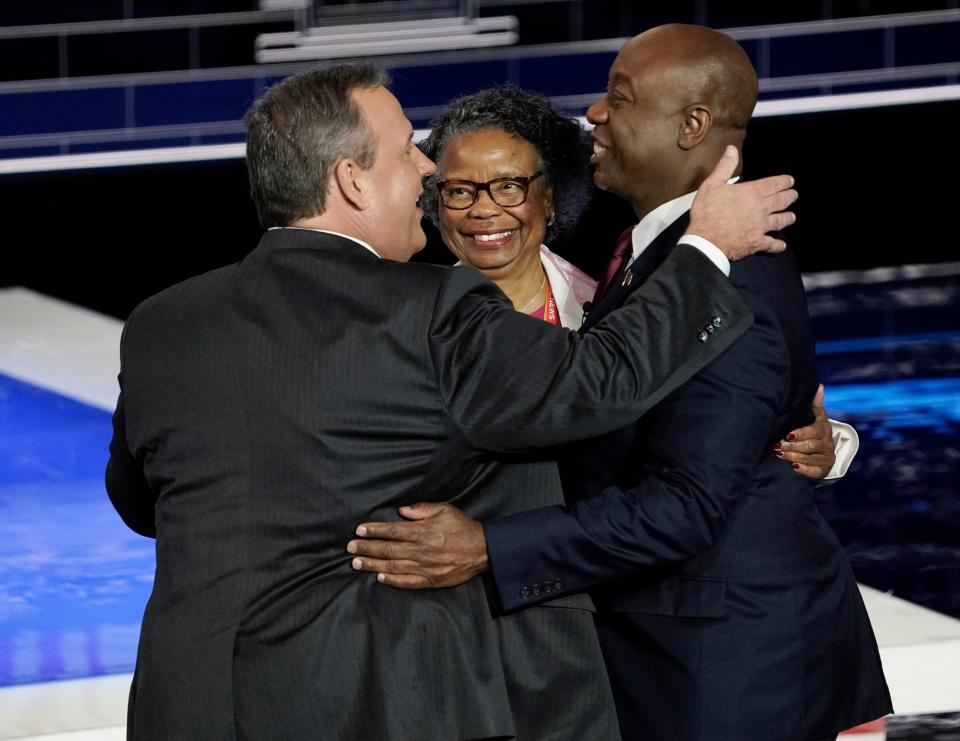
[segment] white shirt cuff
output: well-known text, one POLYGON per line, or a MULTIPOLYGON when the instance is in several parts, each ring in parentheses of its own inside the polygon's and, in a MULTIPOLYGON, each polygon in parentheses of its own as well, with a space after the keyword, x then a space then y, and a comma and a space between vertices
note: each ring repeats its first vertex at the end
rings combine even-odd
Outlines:
POLYGON ((848 424, 829 419, 832 429, 836 459, 832 468, 826 477, 826 480, 842 478, 846 473, 854 458, 859 448, 859 438, 855 429, 848 424))
POLYGON ((678 243, 687 244, 699 250, 709 259, 710 259, 723 274, 729 277, 730 273, 730 263, 727 257, 718 247, 708 240, 697 235, 687 234, 681 237, 678 243))

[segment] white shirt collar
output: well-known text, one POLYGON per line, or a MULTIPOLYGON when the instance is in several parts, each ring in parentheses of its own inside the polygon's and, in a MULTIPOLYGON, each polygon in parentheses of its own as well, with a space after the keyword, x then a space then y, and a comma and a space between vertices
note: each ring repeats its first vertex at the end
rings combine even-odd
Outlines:
POLYGON ((369 251, 378 257, 381 257, 372 246, 358 238, 331 230, 289 226, 279 226, 277 227, 271 227, 267 230, 270 231, 280 229, 293 229, 317 232, 330 234, 348 239, 355 242, 369 251))
MULTIPOLYGON (((656 238, 687 211, 689 211, 696 196, 697 190, 669 201, 659 206, 645 216, 634 229, 632 233, 632 257, 630 262, 637 259, 656 238)), ((736 183, 739 177, 730 178, 727 183, 736 183)))
POLYGON ((632 231, 632 261, 637 259, 655 239, 690 208, 696 195, 695 191, 662 204, 646 215, 632 231))

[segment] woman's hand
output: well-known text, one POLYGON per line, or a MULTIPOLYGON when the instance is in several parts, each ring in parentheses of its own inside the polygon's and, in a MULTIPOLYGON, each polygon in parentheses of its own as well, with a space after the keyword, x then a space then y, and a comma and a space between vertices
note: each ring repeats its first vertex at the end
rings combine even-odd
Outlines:
POLYGON ((813 400, 812 409, 816 420, 810 425, 788 433, 785 439, 775 445, 774 450, 777 455, 791 463, 798 473, 818 480, 826 478, 833 467, 836 459, 832 428, 823 407, 824 388, 821 383, 813 400))

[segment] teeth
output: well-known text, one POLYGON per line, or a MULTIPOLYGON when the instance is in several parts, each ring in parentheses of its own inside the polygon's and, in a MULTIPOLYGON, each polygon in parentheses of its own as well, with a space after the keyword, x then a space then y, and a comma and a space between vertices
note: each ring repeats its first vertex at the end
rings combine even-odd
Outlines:
POLYGON ((491 234, 476 234, 472 236, 478 241, 493 241, 503 239, 509 237, 513 232, 512 230, 499 233, 491 234))
POLYGON ((602 145, 595 141, 593 143, 593 154, 597 155, 604 151, 606 147, 602 146, 602 145))

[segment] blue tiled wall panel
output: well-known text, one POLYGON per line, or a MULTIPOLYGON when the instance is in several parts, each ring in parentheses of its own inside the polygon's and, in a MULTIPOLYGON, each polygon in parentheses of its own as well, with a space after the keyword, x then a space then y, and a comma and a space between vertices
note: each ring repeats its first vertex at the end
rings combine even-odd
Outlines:
POLYGON ((122 128, 125 124, 124 101, 124 90, 120 88, 55 91, 0 95, 0 136, 24 134, 32 134, 90 130, 109 128, 122 128))
MULTIPOLYGON (((134 126, 184 124, 215 121, 239 121, 255 97, 277 78, 268 76, 270 68, 264 67, 264 76, 244 79, 140 85, 129 96, 123 88, 54 91, 39 93, 9 93, 0 95, 0 136, 125 128, 130 121, 134 126), (127 110, 125 98, 134 102, 127 110)), ((548 56, 459 63, 456 57, 439 57, 433 66, 396 66, 390 70, 394 79, 393 89, 404 106, 410 108, 439 108, 453 98, 495 84, 512 83, 553 96, 598 93, 605 87, 608 68, 615 56, 613 51, 565 56, 548 56)), ((884 67, 887 39, 881 29, 854 32, 746 41, 742 43, 763 78, 884 67)), ((960 60, 960 22, 937 27, 904 28, 897 31, 894 57, 898 65, 960 60)), ((792 97, 823 93, 819 87, 806 91, 764 93, 764 98, 792 97)), ((950 78, 897 83, 898 87, 954 82, 950 78)), ((844 88, 844 92, 889 87, 882 84, 844 88)), ((8 149, 0 157, 11 156, 8 149)), ((104 149, 116 148, 110 143, 104 149)))
POLYGON ((111 142, 107 145, 103 143, 85 143, 73 144, 69 146, 69 153, 82 153, 112 151, 121 151, 145 149, 154 149, 164 147, 177 147, 188 146, 199 143, 188 137, 173 137, 162 139, 132 140, 127 141, 119 140, 111 142))
POLYGON ((769 76, 775 77, 880 68, 884 67, 884 40, 882 30, 877 29, 839 34, 824 34, 804 36, 775 38, 770 40, 770 65, 769 76))
POLYGON ((70 37, 68 44, 68 67, 70 76, 82 76, 116 74, 128 74, 188 68, 190 63, 189 51, 190 47, 189 34, 186 29, 172 29, 170 30, 82 35, 70 37))
MULTIPOLYGON (((55 22, 59 23, 122 18, 125 4, 122 0, 87 0, 80 2, 73 0, 44 0, 44 2, 8 2, 0 3, 0 21, 3 25, 38 24, 55 22)), ((141 0, 137 0, 136 6, 140 6, 141 0)))
POLYGON ((520 69, 519 86, 550 95, 564 95, 600 92, 606 88, 609 69, 615 58, 616 53, 605 52, 601 53, 584 54, 573 57, 553 56, 524 59, 520 69))
POLYGON ((760 41, 753 39, 745 39, 738 42, 747 54, 747 55, 755 69, 759 72, 761 72, 760 61, 760 41))
POLYGON ((198 143, 205 144, 216 144, 237 143, 241 143, 245 141, 245 134, 241 132, 230 134, 202 135, 199 139, 198 143))
POLYGON ((571 56, 553 56, 465 63, 440 67, 397 67, 390 70, 393 80, 392 89, 405 107, 442 106, 452 98, 494 85, 509 83, 554 96, 597 92, 605 88, 609 67, 616 55, 609 52, 571 56))
POLYGON ((440 105, 458 96, 472 92, 492 84, 512 81, 511 69, 517 61, 503 60, 494 60, 443 66, 392 67, 388 70, 393 80, 391 88, 404 106, 427 106, 440 105))
POLYGON ((895 42, 895 61, 898 66, 903 66, 950 62, 957 62, 960 58, 960 21, 933 26, 924 26, 906 27, 897 31, 895 42))
POLYGON ((58 39, 54 37, 33 37, 31 38, 11 38, 0 40, 0 80, 23 80, 53 78, 59 76, 58 39))
POLYGON ((762 91, 760 95, 760 100, 786 100, 795 98, 819 96, 824 94, 823 87, 816 87, 814 88, 806 88, 787 91, 770 91, 766 92, 762 91))
MULTIPOLYGON (((895 89, 906 89, 933 86, 940 86, 954 83, 956 79, 951 79, 947 76, 940 76, 938 77, 920 78, 908 80, 901 80, 896 83, 895 89)), ((889 90, 893 87, 889 82, 875 82, 877 83, 850 85, 834 86, 830 89, 832 93, 848 93, 867 92, 889 90)))
POLYGON ((241 79, 142 86, 135 91, 134 117, 136 126, 147 126, 192 123, 210 121, 232 121, 241 119, 262 88, 261 81, 253 79, 241 79))
POLYGON ((0 159, 4 160, 18 158, 40 157, 55 156, 65 153, 59 146, 45 146, 43 147, 34 147, 10 148, 0 149, 0 159))

